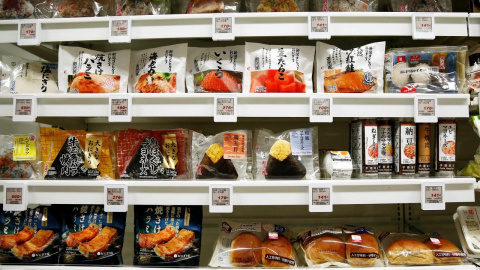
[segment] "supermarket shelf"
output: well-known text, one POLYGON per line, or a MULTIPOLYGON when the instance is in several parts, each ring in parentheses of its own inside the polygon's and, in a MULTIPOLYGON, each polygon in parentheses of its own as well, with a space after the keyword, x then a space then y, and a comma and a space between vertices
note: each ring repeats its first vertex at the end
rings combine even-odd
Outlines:
POLYGON ((480 35, 480 14, 478 14, 472 13, 468 15, 468 20, 469 36, 474 37, 479 37, 480 35))
MULTIPOLYGON (((464 265, 436 266, 411 266, 403 267, 399 266, 391 267, 381 267, 382 270, 474 270, 476 266, 466 264, 464 265)), ((16 266, 0 265, 0 269, 5 270, 56 270, 65 269, 65 266, 31 266, 27 265, 21 266, 16 266)), ((68 265, 68 268, 79 270, 104 270, 108 268, 104 267, 79 266, 68 265)), ((112 266, 116 268, 114 269, 131 270, 143 269, 145 268, 137 267, 127 266, 119 268, 112 266)), ((371 268, 360 268, 340 268, 343 270, 360 270, 373 269, 371 268)), ((169 270, 188 269, 190 268, 162 268, 161 269, 169 270)), ((212 268, 207 268, 197 268, 200 270, 207 270, 212 268)), ((285 268, 275 269, 277 268, 267 268, 273 270, 281 270, 285 268)), ((307 268, 310 269, 316 269, 314 268, 307 268)))

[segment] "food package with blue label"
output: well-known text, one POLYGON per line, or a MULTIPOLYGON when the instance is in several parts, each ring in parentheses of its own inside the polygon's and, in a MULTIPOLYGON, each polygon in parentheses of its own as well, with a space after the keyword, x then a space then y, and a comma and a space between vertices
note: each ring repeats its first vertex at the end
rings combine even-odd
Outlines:
POLYGON ((126 222, 126 212, 104 212, 104 205, 71 205, 60 207, 63 214, 62 231, 62 252, 60 258, 60 264, 83 264, 106 265, 119 265, 123 263, 122 258, 122 252, 126 222))
POLYGON ((7 135, 0 135, 0 178, 5 179, 38 179, 43 179, 42 168, 42 161, 40 145, 40 140, 38 134, 31 133, 29 134, 7 135))
POLYGON ((171 206, 135 205, 134 211, 135 219, 134 265, 145 265, 163 267, 198 267, 200 260, 201 244, 202 222, 203 217, 202 206, 171 206))
POLYGON ((61 224, 57 215, 58 213, 53 207, 45 206, 39 206, 34 208, 30 208, 25 211, 6 211, 2 210, 0 213, 0 264, 58 264, 60 249, 60 232, 61 224))

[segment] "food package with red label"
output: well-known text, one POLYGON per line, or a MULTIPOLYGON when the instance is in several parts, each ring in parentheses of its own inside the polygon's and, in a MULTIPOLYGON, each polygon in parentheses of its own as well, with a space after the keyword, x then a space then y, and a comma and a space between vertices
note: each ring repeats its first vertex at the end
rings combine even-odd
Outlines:
MULTIPOLYGON (((171 14, 171 2, 173 1, 167 0, 116 0, 116 7, 117 5, 116 14, 118 16, 146 15, 154 15, 171 14)), ((172 2, 177 2, 176 0, 172 2)))
POLYGON ((240 0, 177 0, 172 2, 173 13, 180 14, 186 14, 209 13, 221 13, 236 12, 240 12, 240 0))
POLYGON ((309 0, 245 0, 246 7, 248 12, 301 12, 308 11, 309 4, 309 0))
POLYGON ((55 0, 56 11, 53 17, 60 18, 87 17, 113 16, 115 13, 115 0, 55 0))
POLYGON ((336 12, 373 12, 378 11, 379 0, 312 0, 313 7, 313 11, 336 12))

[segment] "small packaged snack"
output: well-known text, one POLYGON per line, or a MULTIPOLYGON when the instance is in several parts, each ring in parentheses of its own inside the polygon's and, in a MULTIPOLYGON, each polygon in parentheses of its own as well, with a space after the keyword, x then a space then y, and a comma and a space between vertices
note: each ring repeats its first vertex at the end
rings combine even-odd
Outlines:
POLYGON ((173 13, 180 14, 210 13, 236 12, 240 12, 240 6, 241 0, 178 0, 172 2, 173 9, 173 13))
POLYGON ((62 18, 87 17, 114 16, 115 12, 115 0, 55 0, 55 3, 57 10, 53 17, 62 18))
POLYGON ((42 168, 42 158, 38 134, 33 134, 15 135, 0 135, 0 178, 5 179, 43 179, 42 168))
POLYGON ((452 12, 452 0, 390 0, 392 11, 397 12, 452 12))
POLYGON ((324 151, 323 154, 321 166, 321 178, 334 179, 350 179, 352 175, 353 170, 353 166, 352 159, 348 151, 324 151))
POLYGON ((378 0, 313 0, 313 11, 334 12, 373 12, 378 11, 378 0))
POLYGON ((118 16, 146 15, 156 15, 171 14, 171 0, 116 0, 117 7, 116 14, 118 16))
POLYGON ((202 225, 203 214, 201 206, 161 206, 135 205, 135 230, 134 247, 135 251, 134 260, 134 265, 145 265, 163 267, 198 267, 200 260, 202 225))
POLYGON ((309 4, 308 0, 245 0, 246 7, 248 12, 301 12, 308 11, 308 6, 309 4))

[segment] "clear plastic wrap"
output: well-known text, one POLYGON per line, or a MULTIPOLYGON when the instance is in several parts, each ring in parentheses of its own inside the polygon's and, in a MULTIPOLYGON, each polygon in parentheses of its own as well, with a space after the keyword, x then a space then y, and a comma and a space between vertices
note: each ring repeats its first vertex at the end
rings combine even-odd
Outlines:
POLYGON ((476 254, 480 253, 480 221, 479 217, 480 211, 480 207, 476 206, 461 206, 457 208, 458 217, 465 240, 469 252, 476 253, 476 254))
POLYGON ((39 135, 34 134, 26 134, 22 135, 0 135, 0 179, 43 179, 42 168, 42 161, 39 135))
POLYGON ((118 16, 144 15, 156 15, 171 14, 171 2, 176 2, 178 1, 162 0, 116 0, 117 7, 116 14, 118 16))
POLYGON ((0 8, 0 19, 19 19, 34 18, 35 9, 33 1, 25 0, 2 0, 0 8))
POLYGON ((308 0, 245 0, 247 12, 301 12, 308 11, 308 7, 309 5, 308 0))
POLYGON ((336 12, 371 12, 378 11, 378 4, 379 0, 312 0, 313 11, 336 12))
POLYGON ((468 90, 471 95, 471 96, 478 97, 478 93, 480 92, 480 45, 478 44, 469 49, 468 64, 467 68, 468 90))
POLYGON ((348 151, 324 151, 322 157, 321 168, 320 166, 321 172, 321 178, 334 179, 350 179, 352 175, 353 169, 353 165, 351 157, 348 151))
POLYGON ((62 18, 85 17, 90 17, 111 16, 115 15, 115 0, 55 0, 55 4, 57 9, 53 17, 62 18))
POLYGON ((180 14, 210 13, 238 12, 240 12, 240 6, 241 0, 178 0, 172 2, 173 13, 180 14))
POLYGON ((390 0, 391 7, 394 12, 452 12, 452 0, 390 0))

